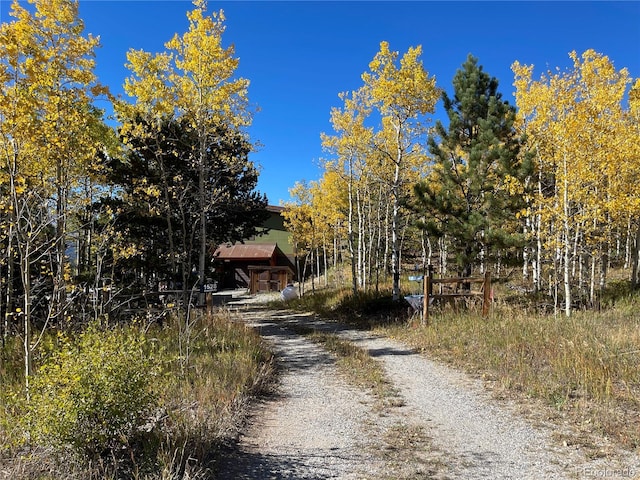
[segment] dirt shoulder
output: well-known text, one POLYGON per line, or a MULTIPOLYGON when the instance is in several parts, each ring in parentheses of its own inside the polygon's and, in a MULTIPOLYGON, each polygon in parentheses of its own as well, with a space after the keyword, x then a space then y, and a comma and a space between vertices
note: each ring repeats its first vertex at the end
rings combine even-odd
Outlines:
POLYGON ((562 426, 524 419, 518 405, 494 398, 482 382, 419 354, 396 342, 288 311, 270 311, 255 305, 235 305, 235 310, 239 319, 256 328, 273 347, 280 369, 279 385, 276 392, 253 406, 246 426, 234 447, 228 451, 220 466, 218 478, 225 479, 403 479, 431 478, 508 479, 640 478, 640 458, 626 451, 604 458, 590 459, 579 449, 559 442, 557 433, 562 426), (316 344, 294 332, 299 325, 335 332, 362 348, 382 364, 400 399, 384 409, 370 393, 350 385, 338 371, 333 357, 316 344))

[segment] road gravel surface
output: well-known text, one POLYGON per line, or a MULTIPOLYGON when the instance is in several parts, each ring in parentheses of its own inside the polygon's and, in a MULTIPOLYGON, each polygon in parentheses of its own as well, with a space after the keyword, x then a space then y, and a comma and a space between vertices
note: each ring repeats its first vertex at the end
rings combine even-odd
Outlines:
POLYGON ((640 479, 640 458, 635 452, 620 452, 597 458, 559 440, 572 434, 569 430, 558 436, 558 431, 571 427, 526 418, 520 405, 494 396, 483 381, 415 352, 393 340, 286 310, 275 311, 264 308, 255 297, 241 297, 229 305, 237 319, 257 329, 274 350, 279 370, 278 384, 273 393, 253 404, 236 443, 225 452, 218 471, 218 479, 372 479, 510 479, 531 480, 554 479, 640 479), (370 393, 350 384, 337 368, 334 357, 317 344, 296 333, 301 326, 334 332, 365 350, 382 365, 397 394, 396 400, 384 406, 370 393))

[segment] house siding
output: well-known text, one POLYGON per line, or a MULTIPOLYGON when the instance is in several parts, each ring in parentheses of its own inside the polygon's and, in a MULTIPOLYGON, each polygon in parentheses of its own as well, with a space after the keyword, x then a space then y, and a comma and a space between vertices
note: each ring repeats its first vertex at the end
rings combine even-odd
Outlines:
POLYGON ((271 215, 267 221, 262 225, 266 228, 269 229, 267 233, 259 235, 243 242, 246 244, 277 244, 281 251, 290 258, 293 258, 295 254, 293 247, 289 240, 291 234, 284 228, 284 219, 279 211, 271 211, 271 215))

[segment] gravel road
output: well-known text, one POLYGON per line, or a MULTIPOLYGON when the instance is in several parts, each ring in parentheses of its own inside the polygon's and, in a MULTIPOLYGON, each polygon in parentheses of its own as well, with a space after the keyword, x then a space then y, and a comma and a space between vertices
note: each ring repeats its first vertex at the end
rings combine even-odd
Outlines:
POLYGON ((269 311, 255 304, 230 304, 241 320, 258 329, 272 346, 281 368, 277 392, 253 406, 247 424, 234 448, 227 452, 220 466, 218 479, 273 479, 523 479, 640 479, 640 457, 629 452, 613 457, 589 459, 577 448, 560 444, 553 435, 561 426, 529 421, 519 414, 518 405, 493 398, 483 382, 412 351, 394 341, 287 311, 269 311), (392 407, 382 408, 370 394, 350 385, 338 372, 333 358, 316 344, 295 333, 290 327, 300 324, 334 332, 367 350, 371 356, 381 362, 399 397, 392 407))

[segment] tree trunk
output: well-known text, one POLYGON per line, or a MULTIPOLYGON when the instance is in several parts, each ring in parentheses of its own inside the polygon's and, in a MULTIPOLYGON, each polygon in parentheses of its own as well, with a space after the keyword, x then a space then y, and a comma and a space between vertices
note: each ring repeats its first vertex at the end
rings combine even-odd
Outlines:
POLYGON ((317 251, 315 248, 311 248, 310 251, 309 255, 310 259, 310 267, 311 281, 312 293, 315 293, 315 275, 319 272, 314 272, 314 266, 316 262, 315 261, 314 256, 317 257, 317 251))
POLYGON ((596 293, 595 290, 596 264, 597 260, 595 255, 592 255, 591 258, 590 284, 589 285, 589 302, 592 308, 595 304, 595 297, 596 293))
POLYGON ((7 275, 5 280, 6 284, 5 301, 4 325, 3 338, 3 346, 9 330, 9 319, 13 309, 14 293, 13 285, 15 274, 15 267, 13 247, 14 237, 14 229, 13 220, 11 220, 9 224, 9 230, 7 236, 7 247, 6 251, 7 265, 7 275))
MULTIPOLYGON (((171 266, 172 277, 175 277, 177 273, 176 256, 176 252, 174 242, 174 238, 171 205, 169 187, 162 154, 158 153, 162 150, 160 146, 157 142, 156 147, 156 160, 159 164, 163 188, 163 193, 165 204, 165 218, 167 226, 167 237, 169 248, 169 254, 171 266)), ((156 142, 158 140, 156 136, 156 142)))
POLYGON ((27 402, 30 402, 30 381, 32 373, 31 336, 31 289, 30 272, 31 268, 30 254, 30 244, 28 240, 24 246, 21 253, 21 278, 24 291, 24 297, 22 310, 23 322, 23 343, 24 363, 25 391, 27 402))
POLYGON ((392 190, 393 199, 392 208, 391 228, 392 266, 392 297, 394 301, 398 300, 400 297, 400 258, 398 233, 399 197, 398 186, 396 185, 392 190))
POLYGON ((352 160, 349 158, 349 169, 348 192, 348 221, 347 225, 348 233, 348 247, 350 255, 351 264, 352 286, 352 290, 354 295, 356 294, 358 289, 357 268, 355 247, 354 240, 355 235, 353 225, 354 227, 353 210, 354 212, 353 197, 353 173, 352 160))
POLYGON ((439 254, 439 261, 440 275, 444 278, 447 274, 447 253, 446 236, 438 238, 439 254))
POLYGON ((295 255, 295 261, 296 269, 298 277, 298 292, 300 297, 302 297, 304 293, 304 277, 300 267, 300 259, 297 253, 295 255))
POLYGON ((327 254, 326 241, 324 241, 323 244, 323 260, 324 270, 323 274, 324 282, 324 287, 328 287, 328 261, 327 254))
POLYGON ((384 240, 384 248, 382 254, 378 253, 381 260, 382 264, 380 268, 384 274, 384 279, 388 278, 388 274, 389 270, 388 260, 390 257, 389 252, 391 248, 389 238, 390 240, 390 232, 391 228, 390 223, 390 210, 392 205, 393 204, 387 201, 385 204, 386 206, 384 212, 385 216, 384 219, 384 223, 381 222, 382 227, 381 234, 384 236, 381 236, 381 240, 384 240))
POLYGON ((566 155, 564 158, 564 180, 563 203, 563 217, 564 239, 564 282, 565 304, 565 314, 568 318, 571 314, 571 296, 570 273, 570 226, 569 222, 570 218, 568 188, 568 169, 566 155))
POLYGON ((632 220, 630 215, 627 222, 626 238, 625 241, 625 255, 624 268, 626 269, 630 267, 632 260, 632 243, 633 245, 632 238, 633 233, 632 230, 632 220))
MULTIPOLYGON (((541 264, 542 258, 542 241, 541 236, 542 220, 539 208, 534 218, 534 227, 536 243, 534 264, 532 273, 533 277, 533 283, 534 291, 537 292, 541 291, 542 287, 542 268, 541 264)), ((542 188, 541 173, 538 174, 538 195, 542 196, 542 188)))
POLYGON ((57 168, 57 190, 56 213, 56 236, 55 259, 56 263, 55 267, 52 301, 50 312, 51 318, 55 318, 59 324, 63 324, 65 320, 65 314, 64 314, 66 299, 66 289, 65 272, 67 263, 66 259, 67 199, 68 192, 66 184, 66 177, 64 167, 59 160, 57 168))
POLYGON ((358 240, 357 255, 357 274, 358 284, 361 289, 365 287, 364 265, 365 257, 365 240, 363 210, 362 201, 360 193, 358 191, 357 198, 358 228, 358 234, 357 242, 358 240))
POLYGON ((207 250, 207 232, 206 209, 207 203, 205 193, 205 171, 206 149, 206 142, 204 132, 201 131, 199 159, 199 187, 200 217, 200 234, 198 280, 199 293, 198 302, 199 305, 205 305, 204 292, 206 256, 207 250))
MULTIPOLYGON (((372 256, 373 270, 375 274, 375 289, 376 293, 379 292, 380 278, 381 269, 383 269, 383 262, 381 262, 381 257, 382 239, 386 237, 386 231, 384 222, 382 220, 382 202, 379 200, 383 198, 382 186, 378 191, 378 202, 375 210, 376 214, 375 223, 375 231, 372 225, 370 231, 370 252, 372 252, 372 256)), ((373 217, 370 213, 370 223, 373 223, 373 217)))
POLYGON ((640 280, 639 276, 640 264, 640 222, 638 222, 637 231, 636 229, 635 240, 631 243, 633 243, 633 247, 631 253, 631 263, 632 267, 631 280, 631 285, 634 290, 638 287, 640 280))
MULTIPOLYGON (((526 242, 522 252, 523 257, 522 276, 523 282, 527 283, 529 279, 529 258, 530 254, 529 250, 529 246, 526 242)), ((530 209, 527 209, 527 213, 525 223, 523 230, 524 237, 526 240, 528 232, 531 230, 531 224, 532 222, 530 213, 530 209)))

